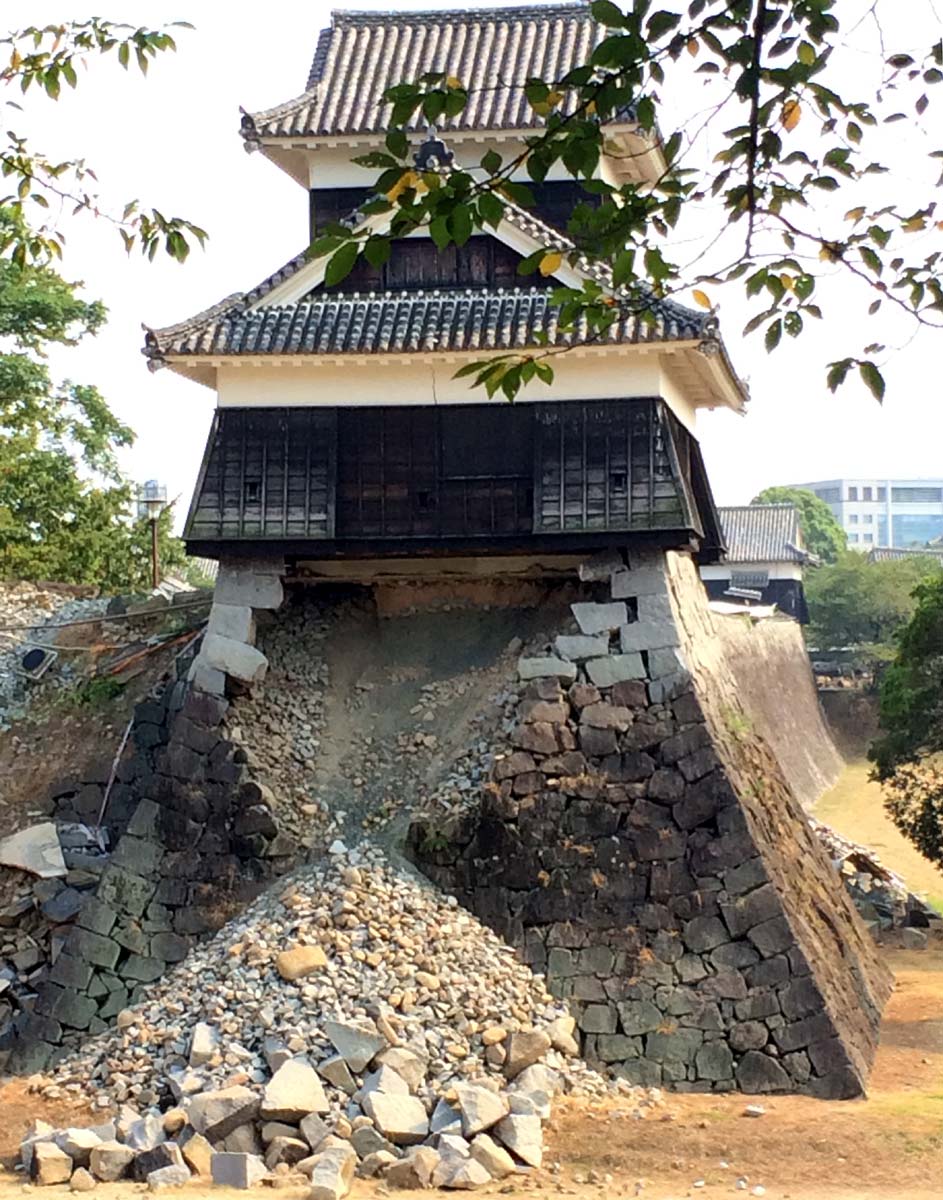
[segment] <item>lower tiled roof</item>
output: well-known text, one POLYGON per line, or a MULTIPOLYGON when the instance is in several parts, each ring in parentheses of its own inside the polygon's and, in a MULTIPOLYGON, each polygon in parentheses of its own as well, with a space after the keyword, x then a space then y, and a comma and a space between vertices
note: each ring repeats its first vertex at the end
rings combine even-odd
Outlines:
POLYGON ((758 504, 732 507, 719 507, 719 515, 727 549, 726 562, 731 563, 770 562, 805 562, 809 555, 800 549, 802 545, 798 511, 793 504, 758 504))
MULTIPOLYGON (((567 334, 557 330, 558 307, 551 303, 547 289, 443 291, 326 294, 315 293, 298 303, 247 310, 238 299, 229 309, 219 306, 204 318, 195 318, 181 325, 149 333, 145 352, 150 357, 180 356, 330 354, 370 354, 439 351, 510 350, 537 346, 537 332, 546 332, 551 345, 593 342, 585 325, 567 334)), ((669 300, 654 304, 656 320, 652 325, 637 315, 625 315, 598 339, 599 344, 656 342, 698 339, 703 335, 706 318, 669 300)))

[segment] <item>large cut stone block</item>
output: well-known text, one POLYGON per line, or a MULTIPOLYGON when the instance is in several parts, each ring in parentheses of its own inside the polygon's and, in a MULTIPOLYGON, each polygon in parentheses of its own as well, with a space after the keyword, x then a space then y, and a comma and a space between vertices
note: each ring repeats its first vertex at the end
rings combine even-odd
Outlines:
POLYGON ((520 679, 525 681, 544 678, 555 678, 569 682, 575 681, 577 674, 577 668, 574 662, 564 660, 550 656, 530 658, 521 658, 518 663, 518 674, 520 679))
POLYGON ((284 559, 264 560, 233 560, 220 562, 214 593, 214 603, 261 609, 278 609, 283 602, 284 592, 280 576, 284 570, 284 559))
POLYGON ((591 681, 598 687, 610 687, 624 681, 644 679, 646 675, 646 669, 640 654, 636 653, 624 653, 588 661, 586 668, 591 681))
POLYGON ((247 605, 234 605, 215 601, 211 608, 206 632, 232 639, 250 645, 255 645, 256 625, 252 608, 247 605))
POLYGON ((572 604, 571 609, 582 634, 591 636, 613 632, 628 621, 628 613, 625 603, 620 601, 605 603, 581 602, 572 604))
POLYGON ((268 664, 267 659, 256 648, 217 634, 209 633, 203 639, 200 657, 207 665, 223 672, 229 676, 249 685, 261 682, 264 678, 268 664))
POLYGON ((564 659, 576 662, 607 656, 609 650, 609 636, 562 635, 555 638, 554 647, 558 654, 564 659))

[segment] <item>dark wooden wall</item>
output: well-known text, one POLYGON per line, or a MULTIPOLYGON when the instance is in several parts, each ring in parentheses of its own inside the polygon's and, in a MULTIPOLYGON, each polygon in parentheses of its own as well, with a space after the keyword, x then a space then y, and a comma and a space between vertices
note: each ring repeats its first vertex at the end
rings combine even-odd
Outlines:
POLYGON ((239 541, 326 542, 349 547, 361 542, 450 544, 459 541, 516 539, 620 531, 677 531, 680 546, 694 534, 712 540, 716 516, 710 494, 695 477, 699 454, 696 443, 659 399, 634 399, 510 405, 502 403, 462 406, 220 409, 216 415, 185 533, 188 544, 210 554, 209 544, 239 541))
MULTIPOLYGON (((597 205, 600 198, 585 191, 580 183, 574 180, 568 180, 539 184, 528 184, 536 202, 530 211, 565 233, 575 208, 580 204, 597 205)), ((371 189, 366 187, 313 189, 309 193, 309 208, 310 230, 312 238, 327 225, 345 219, 371 195, 371 189)))
POLYGON ((439 251, 430 239, 423 237, 395 240, 392 245, 390 259, 381 267, 374 267, 361 257, 344 281, 333 287, 320 287, 317 293, 368 291, 405 291, 433 288, 555 287, 559 281, 536 274, 520 276, 517 269, 523 257, 493 237, 475 235, 462 248, 451 246, 439 251))

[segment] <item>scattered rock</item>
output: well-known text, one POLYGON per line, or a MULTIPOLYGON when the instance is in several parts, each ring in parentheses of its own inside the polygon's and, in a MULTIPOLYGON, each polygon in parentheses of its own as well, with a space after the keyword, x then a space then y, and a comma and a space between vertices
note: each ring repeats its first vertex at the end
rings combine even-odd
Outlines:
POLYGON ((170 1164, 155 1170, 148 1174, 146 1181, 149 1191, 158 1191, 166 1188, 179 1187, 189 1182, 191 1177, 189 1170, 186 1165, 182 1164, 170 1164))
POLYGON ((39 1142, 33 1145, 31 1163, 31 1177, 36 1184, 43 1186, 68 1182, 71 1177, 73 1169, 72 1159, 52 1142, 39 1142))
POLYGON ((282 979, 292 982, 305 977, 324 968, 327 963, 327 957, 323 949, 316 945, 299 945, 289 950, 283 951, 278 954, 275 961, 277 970, 282 979))
POLYGON ((0 865, 16 868, 45 879, 66 876, 67 870, 55 823, 44 822, 21 830, 0 840, 0 865))
POLYGON ((377 1033, 351 1023, 331 1020, 324 1023, 324 1032, 336 1049, 338 1054, 346 1063, 353 1073, 360 1074, 377 1053, 385 1047, 386 1043, 385 1039, 377 1033))
POLYGON ((261 1116, 266 1120, 280 1120, 295 1122, 312 1113, 324 1113, 329 1111, 329 1105, 320 1078, 310 1063, 299 1059, 291 1059, 279 1068, 265 1088, 261 1102, 261 1116))
POLYGON ((540 1030, 528 1030, 511 1034, 507 1042, 507 1056, 504 1066, 505 1076, 510 1080, 516 1078, 522 1071, 538 1062, 551 1047, 551 1039, 547 1032, 540 1030))
POLYGON ((341 1200, 348 1193, 357 1165, 357 1158, 355 1153, 349 1146, 346 1150, 341 1148, 331 1148, 316 1156, 313 1168, 310 1175, 311 1185, 307 1200, 341 1200))
POLYGON ((266 1165, 260 1157, 254 1154, 223 1152, 213 1154, 211 1161, 211 1175, 214 1184, 242 1189, 248 1189, 263 1179, 267 1173, 266 1165))
POLYGON ((510 1108, 507 1098, 482 1085, 468 1083, 456 1085, 455 1091, 462 1122, 462 1134, 467 1138, 471 1138, 495 1125, 509 1114, 510 1108))
POLYGON ((536 1116, 512 1114, 505 1118, 495 1126, 495 1135, 514 1155, 529 1166, 540 1167, 543 1153, 543 1142, 540 1118, 536 1116))
POLYGON ((470 1147, 471 1157, 481 1164, 492 1178, 501 1179, 515 1171, 515 1164, 509 1153, 489 1135, 485 1133, 480 1133, 472 1141, 470 1147))
POLYGON ((124 1177, 135 1156, 135 1150, 115 1140, 111 1140, 99 1143, 91 1149, 89 1156, 89 1166, 93 1175, 102 1182, 113 1182, 124 1177))
POLYGON ((410 1145, 422 1142, 429 1133, 428 1117, 422 1102, 415 1096, 372 1092, 365 1097, 363 1104, 364 1110, 371 1118, 382 1135, 395 1145, 410 1145))

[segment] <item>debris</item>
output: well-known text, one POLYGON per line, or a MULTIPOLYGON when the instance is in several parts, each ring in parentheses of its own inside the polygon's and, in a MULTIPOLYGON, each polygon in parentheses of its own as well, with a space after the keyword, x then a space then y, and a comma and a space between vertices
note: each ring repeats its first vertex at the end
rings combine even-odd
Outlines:
POLYGON ((0 865, 12 867, 28 872, 44 879, 62 877, 67 874, 67 868, 60 845, 56 825, 52 822, 44 822, 21 830, 0 840, 0 865))

